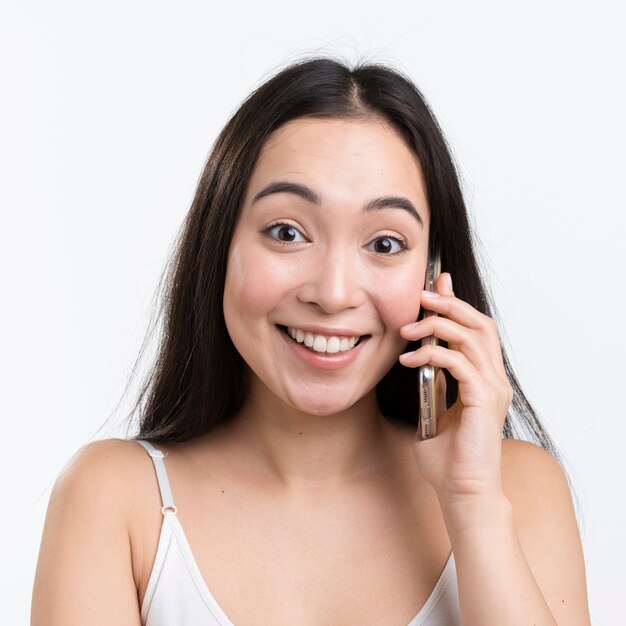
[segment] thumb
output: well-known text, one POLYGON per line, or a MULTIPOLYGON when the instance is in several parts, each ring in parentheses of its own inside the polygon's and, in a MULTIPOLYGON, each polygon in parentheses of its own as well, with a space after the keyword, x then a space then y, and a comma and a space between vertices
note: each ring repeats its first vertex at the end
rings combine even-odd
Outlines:
POLYGON ((454 295, 451 276, 449 272, 445 272, 440 275, 437 281, 436 285, 438 293, 442 295, 454 295))

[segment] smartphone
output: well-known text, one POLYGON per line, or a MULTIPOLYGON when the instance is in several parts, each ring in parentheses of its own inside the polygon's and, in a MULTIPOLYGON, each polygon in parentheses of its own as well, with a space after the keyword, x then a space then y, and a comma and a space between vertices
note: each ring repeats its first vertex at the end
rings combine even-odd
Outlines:
MULTIPOLYGON (((435 381, 439 368, 429 364, 419 367, 418 375, 420 403, 418 428, 422 439, 434 438, 437 434, 437 396, 435 386, 435 381)), ((436 291, 436 282, 441 272, 441 260, 439 248, 435 245, 431 244, 429 251, 424 290, 436 291)), ((437 344, 437 339, 432 335, 421 339, 421 346, 437 344)), ((424 310, 423 317, 425 318, 437 314, 431 311, 424 310)))

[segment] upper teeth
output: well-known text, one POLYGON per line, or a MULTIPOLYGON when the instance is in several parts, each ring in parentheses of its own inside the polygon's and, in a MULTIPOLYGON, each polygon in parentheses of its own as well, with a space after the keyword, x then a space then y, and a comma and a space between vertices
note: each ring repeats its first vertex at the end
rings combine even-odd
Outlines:
POLYGON ((327 337, 323 335, 313 333, 299 329, 288 327, 287 330, 290 336, 299 343, 303 343, 307 346, 318 352, 336 353, 342 351, 346 351, 352 349, 359 338, 358 336, 344 337, 331 336, 327 337))

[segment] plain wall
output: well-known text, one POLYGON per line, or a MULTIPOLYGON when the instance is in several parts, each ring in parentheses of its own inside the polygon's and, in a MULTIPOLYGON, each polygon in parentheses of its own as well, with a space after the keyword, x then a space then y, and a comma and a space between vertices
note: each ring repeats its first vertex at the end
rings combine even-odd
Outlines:
POLYGON ((188 209, 200 171, 217 133, 245 96, 270 72, 305 53, 332 53, 390 63, 410 74, 431 103, 456 156, 489 269, 489 279, 522 383, 564 455, 579 498, 592 620, 598 626, 626 623, 623 531, 626 526, 623 498, 625 414, 622 397, 626 343, 624 330, 625 144, 624 36, 617 2, 416 2, 406 3, 318 2, 307 5, 268 1, 258 4, 159 1, 53 2, 11 0, 0 11, 0 51, 3 95, 0 101, 0 221, 2 425, 2 516, 0 584, 4 624, 27 624, 37 555, 49 493, 57 475, 75 451, 92 439, 125 435, 118 422, 126 403, 114 413, 147 328, 153 294, 171 246, 188 209))

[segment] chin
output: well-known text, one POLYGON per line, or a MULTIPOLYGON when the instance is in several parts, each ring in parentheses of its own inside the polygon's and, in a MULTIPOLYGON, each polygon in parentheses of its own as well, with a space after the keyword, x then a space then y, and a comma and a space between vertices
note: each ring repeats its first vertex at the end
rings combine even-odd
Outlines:
POLYGON ((303 398, 301 394, 296 398, 292 397, 288 397, 286 401, 289 406, 303 413, 310 415, 319 417, 332 416, 347 410, 359 401, 359 398, 355 399, 351 397, 347 399, 345 396, 341 398, 335 397, 331 394, 321 394, 311 398, 303 398))

